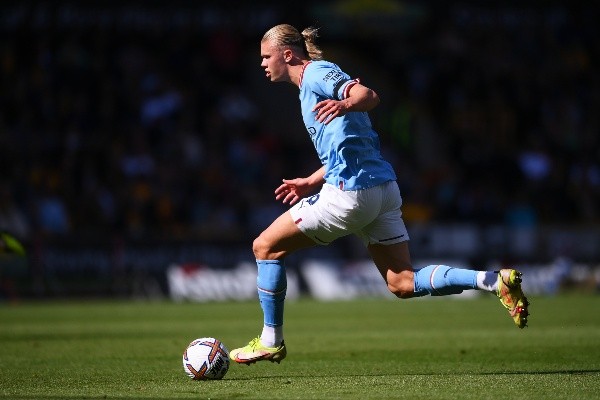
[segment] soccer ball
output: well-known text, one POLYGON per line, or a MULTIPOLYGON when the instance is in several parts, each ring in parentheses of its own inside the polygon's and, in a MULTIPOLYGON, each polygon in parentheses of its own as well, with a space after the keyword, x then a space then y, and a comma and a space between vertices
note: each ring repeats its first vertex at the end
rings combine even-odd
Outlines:
POLYGON ((191 342, 184 351, 182 359, 184 370, 188 376, 194 380, 215 380, 222 379, 228 371, 230 363, 229 358, 229 352, 222 342, 214 338, 207 337, 205 338, 199 338, 191 342))

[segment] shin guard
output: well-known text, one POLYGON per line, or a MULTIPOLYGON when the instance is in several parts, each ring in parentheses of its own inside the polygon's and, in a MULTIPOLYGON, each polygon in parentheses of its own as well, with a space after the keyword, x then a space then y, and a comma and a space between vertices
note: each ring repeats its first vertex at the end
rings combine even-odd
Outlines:
POLYGON ((478 271, 455 268, 443 265, 431 265, 415 271, 414 276, 414 296, 417 297, 429 294, 433 296, 442 296, 462 293, 463 290, 477 288, 476 280, 478 271))
POLYGON ((274 327, 283 325, 283 318, 284 302, 286 294, 287 282, 285 267, 282 260, 257 260, 258 271, 257 284, 258 295, 263 312, 265 325, 274 327))

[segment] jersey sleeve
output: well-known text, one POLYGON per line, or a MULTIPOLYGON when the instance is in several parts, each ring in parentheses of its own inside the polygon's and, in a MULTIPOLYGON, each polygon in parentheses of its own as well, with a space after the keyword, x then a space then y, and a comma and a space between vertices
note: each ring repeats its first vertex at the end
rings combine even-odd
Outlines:
POLYGON ((317 94, 317 95, 336 100, 341 100, 346 98, 351 87, 355 84, 359 82, 359 79, 353 79, 334 64, 326 63, 328 64, 317 65, 313 68, 310 69, 304 78, 310 86, 311 90, 317 94))

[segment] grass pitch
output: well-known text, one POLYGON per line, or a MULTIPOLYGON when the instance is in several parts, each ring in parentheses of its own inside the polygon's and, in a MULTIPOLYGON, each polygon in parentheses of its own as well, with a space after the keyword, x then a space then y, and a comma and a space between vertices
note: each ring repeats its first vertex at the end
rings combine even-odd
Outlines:
POLYGON ((197 337, 212 336, 221 339, 230 349, 244 344, 260 333, 262 317, 258 302, 190 304, 143 302, 76 302, 26 303, 14 306, 0 305, 0 399, 383 399, 600 399, 600 296, 583 295, 531 298, 530 328, 517 329, 497 300, 491 295, 468 300, 445 298, 406 300, 373 299, 322 303, 307 299, 286 303, 286 339, 289 357, 279 365, 265 362, 249 366, 233 364, 222 381, 192 381, 184 373, 180 356, 188 343, 197 337))

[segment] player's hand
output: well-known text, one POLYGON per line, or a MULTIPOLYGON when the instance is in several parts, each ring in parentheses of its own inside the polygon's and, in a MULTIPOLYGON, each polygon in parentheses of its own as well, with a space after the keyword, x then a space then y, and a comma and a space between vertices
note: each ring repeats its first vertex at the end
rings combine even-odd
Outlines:
POLYGON ((296 178, 291 180, 283 179, 283 183, 275 190, 275 200, 281 200, 285 204, 293 205, 301 199, 312 192, 313 186, 310 182, 308 178, 296 178))
POLYGON ((312 111, 317 113, 315 119, 322 123, 327 124, 332 120, 337 117, 345 115, 347 112, 348 107, 344 101, 339 101, 331 99, 327 99, 317 103, 313 108, 312 111))

